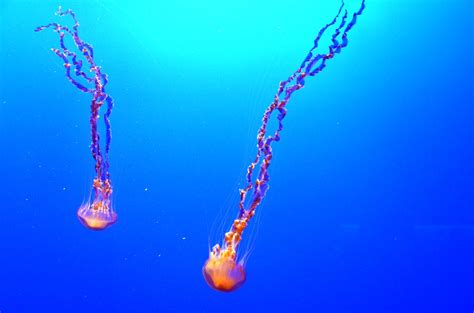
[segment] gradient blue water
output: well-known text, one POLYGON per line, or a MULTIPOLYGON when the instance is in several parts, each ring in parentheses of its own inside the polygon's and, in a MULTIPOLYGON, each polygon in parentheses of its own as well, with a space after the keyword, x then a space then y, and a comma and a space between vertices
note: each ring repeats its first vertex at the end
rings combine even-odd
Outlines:
POLYGON ((177 1, 165 4, 149 1, 0 1, 0 9, 0 295, 1 313, 68 312, 472 312, 474 306, 474 115, 473 79, 474 8, 471 0, 405 1, 367 1, 367 9, 350 35, 348 48, 291 100, 281 143, 275 144, 269 192, 260 212, 255 248, 247 264, 248 280, 242 289, 232 294, 220 294, 208 288, 201 276, 201 267, 207 256, 211 226, 221 211, 236 209, 237 189, 242 186, 245 169, 254 152, 255 136, 263 110, 271 100, 280 80, 286 78, 302 60, 319 28, 333 17, 339 1, 177 1), (77 91, 64 77, 61 61, 48 50, 58 44, 54 32, 33 33, 35 27, 55 19, 53 13, 59 4, 76 10, 81 23, 81 36, 95 46, 97 61, 110 76, 109 91, 117 103, 112 118, 113 135, 111 165, 119 222, 106 232, 89 232, 76 221, 75 210, 89 194, 94 165, 89 154, 88 96, 77 91))

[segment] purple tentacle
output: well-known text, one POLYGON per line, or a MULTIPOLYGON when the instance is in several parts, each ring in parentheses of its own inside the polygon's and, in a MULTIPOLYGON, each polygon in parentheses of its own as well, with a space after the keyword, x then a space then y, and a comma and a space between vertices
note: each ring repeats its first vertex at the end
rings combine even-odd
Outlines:
POLYGON ((344 47, 348 45, 347 35, 356 23, 358 16, 362 14, 365 8, 365 0, 362 0, 359 10, 353 14, 352 20, 346 26, 348 13, 346 9, 339 24, 334 31, 331 37, 331 43, 328 48, 329 52, 325 54, 313 54, 318 47, 319 41, 328 28, 334 25, 338 19, 344 6, 343 1, 338 12, 332 21, 324 26, 318 33, 314 41, 314 44, 298 69, 284 81, 280 82, 278 90, 273 101, 266 110, 262 119, 262 123, 257 135, 257 151, 255 159, 248 167, 246 178, 247 184, 246 188, 240 190, 240 211, 238 219, 248 220, 253 215, 255 210, 263 199, 269 187, 268 183, 269 179, 268 169, 270 165, 273 156, 271 144, 275 141, 280 141, 280 133, 283 129, 283 120, 287 114, 286 107, 293 93, 303 87, 307 76, 314 76, 323 70, 326 66, 326 62, 341 52, 344 47), (277 117, 278 127, 276 131, 271 136, 266 134, 269 120, 274 110, 279 112, 277 117), (259 172, 254 182, 252 179, 254 168, 260 164, 259 172), (253 188, 252 198, 246 207, 246 199, 247 193, 253 188), (341 37, 342 28, 344 30, 341 37))
POLYGON ((63 11, 60 6, 55 15, 62 17, 68 15, 72 17, 74 24, 72 28, 55 23, 50 23, 46 25, 37 27, 35 33, 52 27, 59 35, 60 49, 52 49, 53 52, 64 61, 65 70, 65 74, 67 78, 75 87, 84 92, 91 93, 93 97, 91 104, 91 113, 90 117, 91 133, 91 152, 96 164, 95 166, 98 178, 105 180, 109 180, 109 169, 108 155, 110 147, 111 135, 110 117, 113 107, 113 100, 105 91, 105 87, 108 82, 107 76, 101 72, 101 68, 95 64, 94 57, 94 53, 92 45, 81 40, 78 33, 79 23, 74 12, 70 9, 63 11), (100 146, 100 137, 98 131, 97 122, 100 109, 105 102, 108 106, 104 115, 104 121, 106 129, 104 157, 100 146), (69 50, 66 46, 64 39, 66 34, 71 36, 76 47, 82 54, 88 65, 89 69, 93 76, 86 74, 82 69, 84 64, 82 60, 78 59, 77 54, 69 50), (72 77, 71 72, 72 65, 76 77, 82 77, 86 83, 91 85, 90 89, 72 77))

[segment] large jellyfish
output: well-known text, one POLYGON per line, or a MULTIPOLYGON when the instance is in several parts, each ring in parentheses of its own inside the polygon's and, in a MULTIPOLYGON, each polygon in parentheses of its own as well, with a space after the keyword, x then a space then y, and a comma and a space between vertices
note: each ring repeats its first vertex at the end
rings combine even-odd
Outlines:
POLYGON ((218 291, 229 292, 241 287, 246 279, 246 274, 243 260, 239 260, 237 253, 238 247, 241 242, 243 233, 254 215, 255 211, 262 201, 268 189, 269 175, 268 171, 272 158, 272 143, 280 140, 280 133, 284 127, 282 123, 287 111, 286 107, 293 93, 303 87, 307 77, 314 76, 321 72, 326 66, 327 61, 332 59, 348 45, 347 35, 356 23, 357 17, 361 15, 365 8, 365 0, 362 0, 360 8, 352 14, 352 18, 348 21, 348 11, 344 9, 344 1, 341 5, 338 12, 332 21, 323 27, 316 36, 313 46, 297 70, 287 79, 281 82, 273 101, 265 111, 262 120, 262 124, 257 133, 257 151, 255 159, 248 167, 246 178, 246 187, 240 190, 239 212, 229 231, 225 233, 222 245, 216 244, 209 253, 209 257, 203 267, 203 276, 210 287, 218 291), (327 53, 316 53, 319 41, 330 26, 335 26, 327 53), (274 112, 277 112, 278 128, 272 135, 267 135, 267 127, 269 120, 274 112), (254 181, 253 174, 256 166, 259 170, 254 181), (252 190, 251 196, 248 200, 247 197, 252 190))

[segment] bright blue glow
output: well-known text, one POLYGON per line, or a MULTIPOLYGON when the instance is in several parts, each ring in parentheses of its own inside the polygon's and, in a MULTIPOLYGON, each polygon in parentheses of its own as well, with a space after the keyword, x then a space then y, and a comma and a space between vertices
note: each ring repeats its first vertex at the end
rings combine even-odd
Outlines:
MULTIPOLYGON (((471 0, 401 1, 367 0, 367 9, 351 33, 349 46, 320 76, 310 79, 289 105, 282 141, 275 145, 271 187, 263 206, 254 251, 247 262, 247 283, 235 294, 222 295, 208 289, 199 271, 207 255, 209 228, 221 209, 237 210, 237 188, 243 184, 244 169, 254 154, 255 136, 264 108, 271 101, 280 80, 285 79, 303 60, 317 31, 334 15, 340 1, 62 1, 4 0, 0 2, 0 190, 1 312, 249 312, 471 312, 474 307, 472 295, 472 265, 474 261, 474 116, 473 4, 471 0), (86 232, 73 216, 82 199, 88 197, 93 165, 89 155, 88 96, 76 91, 64 78, 62 64, 48 49, 58 46, 54 33, 33 33, 34 27, 52 20, 58 5, 75 10, 81 23, 81 36, 94 45, 97 61, 110 76, 109 91, 117 102, 112 121, 111 172, 115 187, 114 198, 120 221, 111 229, 101 234, 86 232)), ((348 1, 352 9, 359 3, 348 1)))

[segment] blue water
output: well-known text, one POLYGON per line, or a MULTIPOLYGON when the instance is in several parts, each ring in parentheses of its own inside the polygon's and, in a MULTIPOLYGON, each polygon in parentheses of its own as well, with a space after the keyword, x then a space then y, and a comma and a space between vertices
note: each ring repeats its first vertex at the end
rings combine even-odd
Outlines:
MULTIPOLYGON (((332 19, 340 1, 173 1, 165 4, 158 1, 65 1, 1 0, 0 11, 0 313, 147 312, 398 312, 472 312, 474 308, 474 8, 472 0, 402 1, 367 0, 367 9, 349 35, 349 45, 320 75, 308 79, 305 87, 292 96, 281 141, 275 144, 269 192, 246 236, 252 234, 252 252, 246 265, 248 280, 242 288, 228 295, 209 289, 200 274, 210 246, 223 235, 217 224, 227 227, 237 212, 238 188, 243 187, 245 171, 255 152, 255 138, 262 113, 272 99, 280 81, 292 73, 304 58, 319 28, 332 19), (59 5, 77 11, 82 38, 94 45, 97 62, 110 77, 109 92, 117 102, 112 119, 111 171, 118 222, 105 232, 90 232, 78 222, 74 212, 88 198, 94 173, 89 148, 89 96, 75 89, 64 77, 62 62, 48 49, 59 46, 57 36, 52 30, 34 34, 34 27, 53 21, 70 22, 52 15, 59 5)), ((359 4, 349 0, 351 11, 359 4)))

